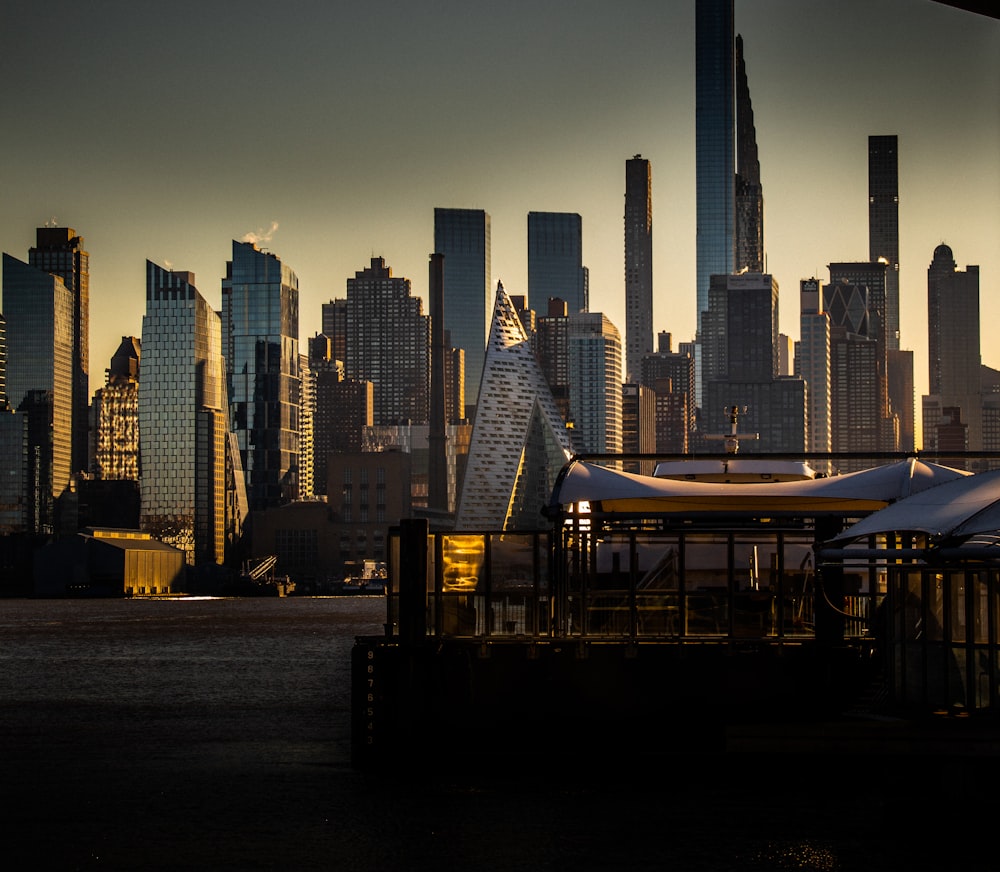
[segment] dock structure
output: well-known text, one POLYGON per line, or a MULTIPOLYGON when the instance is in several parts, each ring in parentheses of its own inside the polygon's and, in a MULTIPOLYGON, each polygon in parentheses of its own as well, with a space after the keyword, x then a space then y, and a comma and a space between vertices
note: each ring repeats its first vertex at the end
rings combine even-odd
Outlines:
POLYGON ((623 473, 607 462, 575 458, 563 468, 544 513, 549 525, 535 530, 430 532, 426 520, 405 520, 390 531, 385 634, 357 638, 352 657, 352 742, 357 766, 501 755, 667 756, 679 751, 830 750, 974 753, 1000 748, 993 720, 1000 709, 1000 470, 977 474, 910 455, 857 473, 820 478, 774 463, 726 458, 660 466, 658 477, 623 473))

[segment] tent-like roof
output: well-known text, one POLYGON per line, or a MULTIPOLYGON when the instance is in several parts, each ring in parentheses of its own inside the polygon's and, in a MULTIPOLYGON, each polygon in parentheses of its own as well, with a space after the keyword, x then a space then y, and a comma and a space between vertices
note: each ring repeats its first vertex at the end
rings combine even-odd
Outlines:
POLYGON ((875 534, 894 532, 913 532, 925 534, 933 540, 961 540, 977 534, 1000 531, 1000 469, 967 476, 925 489, 859 521, 832 540, 829 544, 843 544, 875 534))
POLYGON ((794 516, 809 517, 826 514, 856 517, 876 512, 892 503, 939 484, 968 476, 967 472, 912 459, 844 475, 805 480, 742 484, 665 479, 622 472, 581 461, 571 461, 563 470, 555 486, 547 513, 552 518, 560 516, 564 506, 585 501, 590 504, 592 514, 648 516, 669 514, 759 517, 794 516))

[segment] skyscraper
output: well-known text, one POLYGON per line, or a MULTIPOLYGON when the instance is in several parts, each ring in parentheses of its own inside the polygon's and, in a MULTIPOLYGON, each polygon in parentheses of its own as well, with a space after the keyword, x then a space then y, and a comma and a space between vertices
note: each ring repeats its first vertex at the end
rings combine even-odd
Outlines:
POLYGON ((800 341, 796 344, 795 363, 795 374, 805 380, 808 386, 808 433, 807 449, 812 452, 831 452, 830 408, 830 336, 831 332, 830 315, 824 310, 820 282, 816 277, 800 281, 800 341))
POLYGON ((696 189, 697 313, 700 325, 700 314, 708 309, 708 290, 711 275, 727 275, 734 271, 735 195, 735 61, 734 0, 696 0, 696 189))
MULTIPOLYGON (((702 315, 709 307, 709 288, 712 276, 744 271, 759 273, 764 271, 763 218, 763 199, 753 116, 745 65, 742 38, 734 34, 734 0, 696 0, 696 237, 697 325, 701 329, 702 315)), ((698 401, 702 405, 702 383, 709 377, 703 373, 699 346, 696 377, 698 401)))
POLYGON ((589 311, 589 277, 587 268, 582 265, 582 217, 575 213, 528 212, 528 303, 555 297, 565 299, 569 313, 589 311))
POLYGON ((445 208, 434 208, 434 253, 444 254, 444 291, 445 323, 453 345, 465 351, 465 394, 467 406, 476 407, 482 374, 491 308, 491 221, 489 214, 481 210, 445 208))
POLYGON ((237 434, 251 511, 291 502, 298 497, 300 371, 298 278, 276 255, 259 250, 255 244, 235 241, 222 288, 223 320, 223 348, 226 358, 232 428, 237 434))
POLYGON ((196 289, 193 273, 168 270, 146 261, 146 310, 142 325, 142 374, 139 385, 139 434, 142 463, 140 524, 147 532, 184 551, 188 563, 221 563, 225 557, 226 529, 226 445, 228 426, 226 410, 220 317, 196 289))
POLYGON ((88 466, 88 409, 90 400, 89 385, 89 255, 83 248, 84 239, 73 228, 53 227, 36 228, 36 246, 29 250, 29 262, 31 266, 60 277, 73 297, 73 358, 72 449, 71 468, 73 472, 86 470, 88 466))
POLYGON ((633 383, 640 379, 642 357, 653 350, 652 215, 650 162, 637 155, 626 161, 626 181, 624 226, 625 240, 626 382, 633 383))
POLYGON ((602 313, 571 313, 568 318, 568 331, 569 407, 574 430, 574 442, 581 451, 597 453, 622 453, 622 405, 621 343, 618 328, 602 313))
POLYGON ((347 328, 345 376, 350 379, 371 381, 374 386, 374 425, 423 424, 428 422, 430 377, 429 360, 430 338, 430 319, 422 312, 422 299, 411 295, 410 279, 394 276, 382 257, 372 257, 370 265, 347 280, 347 328))
POLYGON ((897 135, 868 136, 869 214, 869 260, 876 262, 882 260, 888 264, 885 281, 885 312, 887 349, 892 350, 900 348, 898 201, 898 154, 897 135))
POLYGON ((936 435, 945 407, 959 410, 962 423, 968 427, 967 446, 968 450, 982 450, 982 409, 979 288, 979 266, 967 266, 966 271, 958 271, 951 247, 943 243, 935 249, 927 274, 928 328, 929 397, 924 398, 923 427, 925 448, 937 448, 936 435))
MULTIPOLYGON (((26 264, 5 253, 3 257, 3 303, 7 332, 7 393, 10 406, 26 415, 28 420, 27 467, 24 473, 28 490, 26 527, 31 532, 53 532, 58 531, 57 502, 68 488, 72 469, 74 342, 74 296, 61 277, 26 264)), ((12 467, 15 461, 6 460, 12 467)))

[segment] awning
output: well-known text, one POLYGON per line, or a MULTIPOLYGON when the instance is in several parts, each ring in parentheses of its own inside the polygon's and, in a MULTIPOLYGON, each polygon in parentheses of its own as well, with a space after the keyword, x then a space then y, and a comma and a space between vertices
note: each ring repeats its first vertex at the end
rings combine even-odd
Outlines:
POLYGON ((967 477, 964 471, 912 459, 843 475, 817 479, 760 483, 726 483, 659 478, 623 472, 581 461, 573 461, 564 468, 553 491, 548 513, 551 518, 562 515, 566 506, 587 501, 593 514, 645 516, 666 514, 770 517, 790 515, 808 517, 826 513, 857 517, 879 511, 892 503, 945 482, 967 477))
POLYGON ((840 545, 876 534, 895 532, 923 533, 935 541, 951 540, 956 541, 978 534, 1000 531, 1000 469, 967 476, 925 489, 859 521, 828 543, 832 546, 840 545))

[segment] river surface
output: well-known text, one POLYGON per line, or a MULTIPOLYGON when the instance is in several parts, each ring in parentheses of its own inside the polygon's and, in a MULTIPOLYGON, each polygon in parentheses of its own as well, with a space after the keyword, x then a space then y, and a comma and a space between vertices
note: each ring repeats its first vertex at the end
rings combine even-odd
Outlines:
POLYGON ((879 786, 857 760, 832 761, 840 772, 836 789, 791 758, 748 770, 679 757, 675 769, 615 772, 613 748, 596 758, 545 766, 539 759, 506 761, 497 771, 399 777, 355 771, 350 764, 350 652, 356 636, 381 633, 385 600, 375 597, 290 598, 284 599, 72 600, 0 600, 0 828, 4 868, 14 870, 553 870, 878 870, 940 868, 993 869, 996 863, 982 859, 959 795, 919 794, 926 778, 917 772, 904 783, 879 786))

